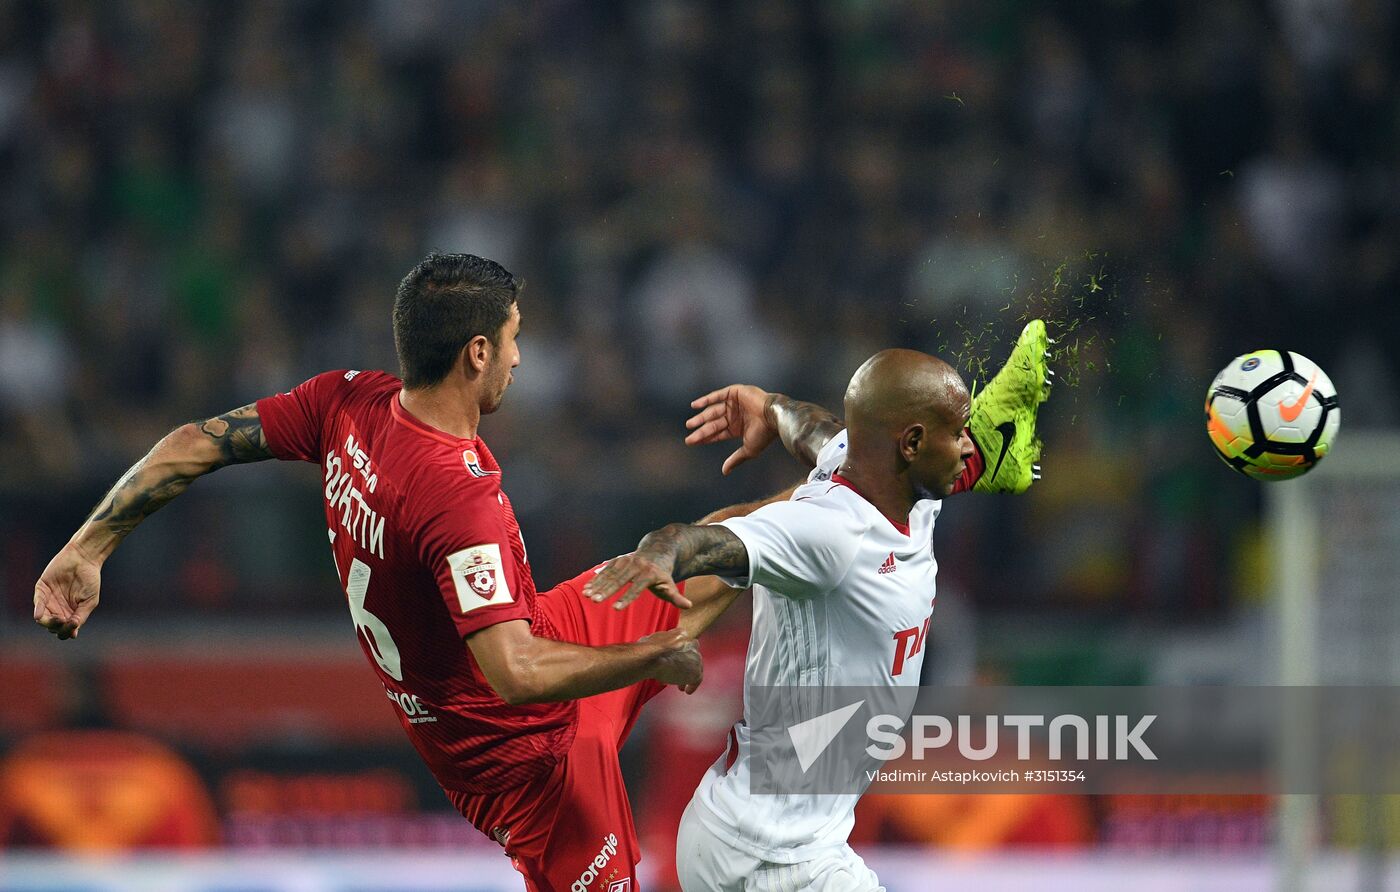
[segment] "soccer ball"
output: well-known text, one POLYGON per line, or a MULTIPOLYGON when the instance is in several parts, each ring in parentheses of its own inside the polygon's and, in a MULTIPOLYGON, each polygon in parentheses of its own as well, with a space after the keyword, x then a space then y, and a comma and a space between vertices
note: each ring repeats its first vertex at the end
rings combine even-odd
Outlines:
POLYGON ((1341 421, 1336 391, 1327 375, 1311 360, 1290 351, 1258 350, 1235 358, 1215 377, 1208 390, 1205 406, 1207 432, 1219 457, 1237 471, 1257 480, 1280 480, 1296 477, 1306 472, 1329 452, 1341 421))

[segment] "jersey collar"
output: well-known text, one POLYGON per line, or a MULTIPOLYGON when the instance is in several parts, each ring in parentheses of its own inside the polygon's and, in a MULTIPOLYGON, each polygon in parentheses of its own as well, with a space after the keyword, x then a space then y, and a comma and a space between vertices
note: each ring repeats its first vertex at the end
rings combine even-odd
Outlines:
MULTIPOLYGON (((838 473, 834 473, 831 478, 833 483, 844 486, 850 489, 874 508, 873 502, 850 481, 838 473)), ((902 523, 891 518, 883 512, 876 509, 897 531, 907 537, 911 535, 910 525, 906 522, 902 523)))

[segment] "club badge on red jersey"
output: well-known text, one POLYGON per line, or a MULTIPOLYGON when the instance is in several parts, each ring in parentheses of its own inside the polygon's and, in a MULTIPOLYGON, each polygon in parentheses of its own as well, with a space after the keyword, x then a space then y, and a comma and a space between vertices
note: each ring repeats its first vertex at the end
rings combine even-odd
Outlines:
POLYGON ((498 471, 490 471, 485 469, 480 465, 479 456, 474 450, 467 449, 462 452, 463 462, 470 473, 477 477, 483 477, 501 473, 498 471))
POLYGON ((490 600, 495 593, 496 588, 495 575, 490 569, 479 569, 470 573, 468 581, 474 591, 484 599, 490 600))
POLYGON ((514 600, 505 577, 499 544, 491 543, 471 547, 451 554, 447 558, 461 610, 465 613, 488 605, 509 603, 514 600))

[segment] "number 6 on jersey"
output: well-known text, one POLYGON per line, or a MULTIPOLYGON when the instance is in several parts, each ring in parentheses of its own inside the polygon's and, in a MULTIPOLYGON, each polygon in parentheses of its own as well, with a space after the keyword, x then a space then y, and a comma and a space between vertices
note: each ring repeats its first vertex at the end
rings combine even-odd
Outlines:
POLYGON ((365 608, 365 600, 372 568, 356 557, 351 563, 345 587, 350 611, 358 633, 364 635, 376 663, 395 680, 402 681, 403 677, 399 651, 384 623, 365 608))

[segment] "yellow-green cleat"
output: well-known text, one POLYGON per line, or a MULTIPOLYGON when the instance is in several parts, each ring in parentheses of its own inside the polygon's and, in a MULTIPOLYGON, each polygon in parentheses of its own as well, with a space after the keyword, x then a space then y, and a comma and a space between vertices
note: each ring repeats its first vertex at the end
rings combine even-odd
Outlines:
POLYGON ((1040 475, 1041 442, 1035 431, 1038 407, 1048 396, 1054 373, 1048 367, 1048 339, 1045 322, 1035 319, 1026 324, 1004 366, 973 399, 968 427, 985 463, 984 471, 973 487, 973 491, 986 492, 1023 493, 1040 475))

